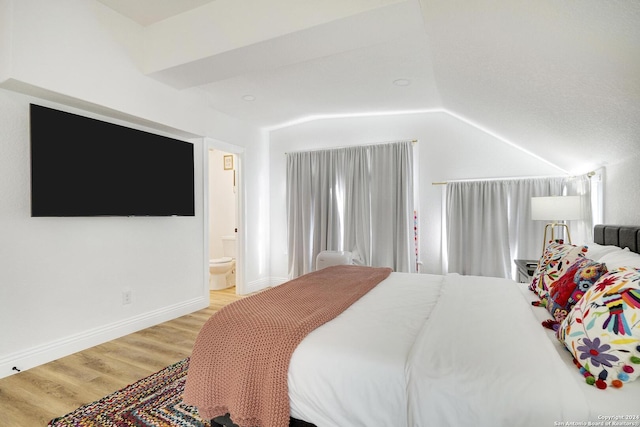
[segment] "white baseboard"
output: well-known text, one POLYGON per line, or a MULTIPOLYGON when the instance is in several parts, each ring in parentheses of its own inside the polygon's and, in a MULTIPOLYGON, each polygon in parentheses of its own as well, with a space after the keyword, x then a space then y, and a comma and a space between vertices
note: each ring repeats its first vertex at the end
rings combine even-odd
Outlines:
POLYGON ((12 368, 16 367, 22 371, 38 366, 103 343, 184 315, 189 314, 209 306, 210 302, 208 293, 207 295, 142 314, 117 322, 63 338, 49 343, 40 345, 21 351, 9 354, 0 359, 0 379, 18 373, 12 368))
POLYGON ((272 277, 270 278, 271 286, 277 286, 282 284, 290 280, 289 278, 276 277, 272 277))
POLYGON ((263 278, 258 280, 247 282, 244 290, 246 295, 256 292, 260 291, 271 286, 269 278, 263 278))
POLYGON ((274 277, 268 277, 247 283, 245 290, 246 294, 254 293, 267 288, 277 286, 288 281, 288 278, 274 277))

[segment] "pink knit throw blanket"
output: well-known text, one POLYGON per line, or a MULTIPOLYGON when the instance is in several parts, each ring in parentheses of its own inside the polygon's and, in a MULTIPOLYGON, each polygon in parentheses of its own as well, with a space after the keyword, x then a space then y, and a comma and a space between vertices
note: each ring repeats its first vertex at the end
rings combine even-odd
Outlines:
POLYGON ((190 361, 184 395, 184 402, 197 407, 200 415, 206 420, 229 413, 233 421, 241 427, 281 427, 289 425, 290 407, 287 382, 290 358, 298 344, 314 329, 333 319, 389 275, 392 269, 342 265, 331 267, 305 275, 276 287, 232 303, 213 315, 202 328, 196 340, 190 361))

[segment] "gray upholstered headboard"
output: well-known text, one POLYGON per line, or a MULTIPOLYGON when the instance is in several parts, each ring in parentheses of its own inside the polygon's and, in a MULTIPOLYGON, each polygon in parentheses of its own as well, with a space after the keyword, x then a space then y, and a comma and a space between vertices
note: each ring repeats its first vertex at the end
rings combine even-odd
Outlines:
POLYGON ((607 225, 596 225, 594 228, 594 242, 603 245, 614 245, 623 248, 628 247, 633 252, 640 253, 640 226, 629 226, 607 225))

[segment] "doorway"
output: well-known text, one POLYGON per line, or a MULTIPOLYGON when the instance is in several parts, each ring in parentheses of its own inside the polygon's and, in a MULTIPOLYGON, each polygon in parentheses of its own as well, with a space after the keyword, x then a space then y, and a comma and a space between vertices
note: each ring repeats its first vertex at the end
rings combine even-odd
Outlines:
POLYGON ((205 147, 205 187, 204 191, 205 255, 207 291, 229 289, 235 286, 235 294, 242 294, 243 288, 243 249, 241 219, 241 196, 242 192, 240 184, 241 162, 242 156, 240 150, 233 146, 218 141, 206 140, 205 147), (228 253, 230 246, 234 246, 233 253, 228 253), (227 259, 232 257, 232 262, 227 259))

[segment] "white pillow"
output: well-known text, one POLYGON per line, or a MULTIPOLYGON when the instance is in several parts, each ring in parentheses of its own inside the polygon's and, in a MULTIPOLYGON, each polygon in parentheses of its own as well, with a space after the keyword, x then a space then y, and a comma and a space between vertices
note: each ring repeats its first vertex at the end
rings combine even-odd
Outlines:
POLYGON ((616 252, 609 253, 601 257, 600 262, 606 264, 608 270, 612 270, 621 267, 629 267, 637 269, 640 269, 640 254, 635 253, 630 251, 628 248, 624 248, 624 250, 616 252))
POLYGON ((600 262, 600 259, 605 255, 612 253, 620 252, 625 250, 621 248, 613 245, 602 245, 595 243, 590 243, 586 245, 588 249, 586 255, 587 258, 600 262))

